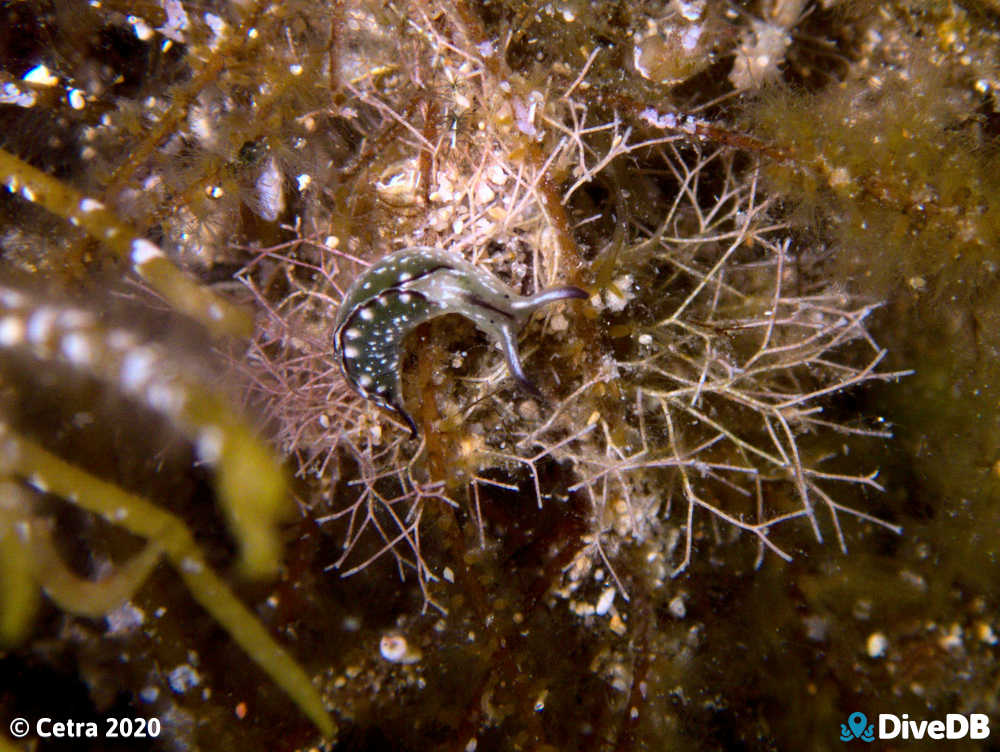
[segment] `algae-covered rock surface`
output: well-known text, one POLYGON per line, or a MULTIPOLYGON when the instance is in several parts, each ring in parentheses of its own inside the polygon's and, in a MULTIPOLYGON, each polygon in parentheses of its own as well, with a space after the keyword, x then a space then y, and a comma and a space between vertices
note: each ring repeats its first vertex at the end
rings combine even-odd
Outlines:
POLYGON ((245 0, 54 3, 28 0, 0 6, 0 353, 0 749, 535 750, 570 750, 934 748, 993 749, 999 679, 996 536, 1000 523, 1000 6, 985 1, 715 0, 454 0, 245 0), (379 277, 378 294, 344 296, 385 255, 411 247, 438 248, 441 264, 379 277), (471 293, 493 278, 522 296, 570 284, 588 297, 557 296, 529 317, 471 293), (511 373, 485 322, 493 314, 516 326, 524 375, 511 373), (404 314, 411 302, 463 311, 409 327, 404 314), (399 394, 366 394, 401 374, 399 394))

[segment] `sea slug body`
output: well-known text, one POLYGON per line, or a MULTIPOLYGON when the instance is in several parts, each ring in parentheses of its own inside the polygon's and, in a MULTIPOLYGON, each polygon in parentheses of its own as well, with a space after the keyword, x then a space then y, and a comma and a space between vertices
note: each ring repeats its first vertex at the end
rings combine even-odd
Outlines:
POLYGON ((348 384, 365 398, 394 411, 402 417, 415 437, 418 432, 415 422, 403 408, 400 363, 403 339, 412 329, 424 321, 450 313, 458 313, 468 318, 483 332, 501 345, 511 375, 527 390, 538 395, 537 390, 524 374, 517 348, 517 332, 535 309, 559 300, 590 297, 584 290, 573 286, 548 288, 530 296, 522 296, 485 270, 475 266, 454 253, 427 247, 411 247, 387 255, 359 276, 345 294, 334 321, 334 349, 348 384))

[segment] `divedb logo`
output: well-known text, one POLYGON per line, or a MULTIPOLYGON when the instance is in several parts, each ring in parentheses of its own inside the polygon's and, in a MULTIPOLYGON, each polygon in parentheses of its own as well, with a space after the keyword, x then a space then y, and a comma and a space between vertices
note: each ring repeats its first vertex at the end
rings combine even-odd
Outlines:
POLYGON ((878 718, 878 738, 883 739, 913 739, 918 740, 927 738, 935 740, 946 739, 950 740, 965 739, 984 739, 990 736, 988 715, 982 714, 947 714, 944 721, 938 720, 909 720, 908 715, 880 714, 878 718))
POLYGON ((944 720, 911 720, 907 714, 879 714, 877 724, 870 724, 864 713, 854 712, 848 717, 847 722, 841 724, 840 740, 846 742, 854 740, 870 742, 877 738, 881 740, 960 740, 965 739, 978 740, 990 737, 989 718, 986 714, 947 714, 944 720))

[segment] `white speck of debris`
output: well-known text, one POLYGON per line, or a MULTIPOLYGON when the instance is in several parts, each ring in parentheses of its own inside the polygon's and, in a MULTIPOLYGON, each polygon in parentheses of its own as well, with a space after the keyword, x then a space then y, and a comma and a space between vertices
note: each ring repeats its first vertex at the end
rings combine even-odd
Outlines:
POLYGON ((131 246, 131 259, 133 264, 137 266, 142 266, 155 258, 163 256, 163 253, 159 247, 153 243, 142 238, 135 239, 131 246))
POLYGON ((548 689, 544 689, 536 699, 533 708, 535 712, 540 712, 544 710, 545 706, 545 702, 549 693, 548 689))
POLYGON ((687 51, 692 51, 696 48, 702 33, 703 28, 699 25, 692 25, 685 30, 682 35, 681 40, 683 48, 687 51))
POLYGON ((208 464, 212 464, 216 463, 221 455, 223 444, 223 432, 218 427, 212 426, 204 429, 199 433, 196 445, 196 449, 199 459, 208 464))
POLYGON ((655 127, 662 128, 675 128, 677 125, 677 117, 672 113, 661 114, 652 107, 648 107, 639 113, 639 117, 646 122, 655 127))
POLYGON ((730 82, 738 89, 759 88, 763 83, 776 77, 780 66, 784 59, 785 52, 791 43, 792 39, 785 29, 779 26, 758 21, 753 21, 750 27, 746 29, 742 35, 735 62, 729 76, 730 82))
POLYGON ((695 21, 699 20, 704 12, 705 0, 674 0, 674 4, 682 17, 688 21, 695 21))
POLYGON ((976 633, 979 640, 985 644, 996 645, 998 641, 998 639, 991 625, 983 621, 981 621, 976 624, 976 633))
POLYGON ((524 400, 517 406, 518 414, 523 418, 527 420, 537 420, 540 415, 538 404, 533 400, 524 400))
POLYGON ((829 175, 829 182, 832 187, 837 188, 846 187, 851 185, 851 176, 847 169, 843 167, 839 167, 832 170, 829 175))
POLYGON ((866 650, 869 657, 873 658, 879 658, 883 656, 888 645, 888 641, 884 633, 878 631, 870 634, 866 642, 866 650))
POLYGON ((465 752, 474 752, 477 748, 478 744, 477 739, 473 737, 469 740, 465 746, 465 752))
POLYGON ((486 178, 492 183, 497 186, 503 186, 507 179, 506 173, 501 165, 494 163, 487 168, 485 172, 486 178))
POLYGON ((37 99, 35 92, 29 90, 23 91, 15 84, 11 82, 5 82, 0 87, 0 104, 9 104, 26 108, 30 108, 36 103, 37 99))
POLYGON ((164 10, 167 18, 164 24, 157 29, 165 36, 178 43, 185 43, 185 38, 183 33, 189 26, 189 19, 180 0, 164 0, 163 3, 164 10))
MULTIPOLYGON (((212 32, 213 38, 211 45, 214 50, 225 33, 227 24, 222 18, 212 13, 206 12, 203 17, 206 24, 212 32)), ((250 30, 255 32, 255 29, 250 30)))
POLYGON ((620 276, 613 281, 613 285, 605 291, 606 306, 610 310, 616 312, 622 311, 635 296, 632 288, 634 280, 631 274, 626 274, 620 276))
POLYGON ((132 25, 136 37, 141 41, 148 41, 153 35, 153 30, 144 19, 134 15, 129 15, 126 19, 130 25, 132 25))
POLYGON ((55 86, 58 82, 58 78, 54 76, 44 64, 39 64, 27 72, 21 79, 25 82, 47 87, 55 86))
POLYGON ((921 592, 925 592, 927 589, 927 583, 925 578, 920 574, 908 569, 900 570, 900 578, 907 584, 921 592))
POLYGON ((645 346, 651 345, 653 342, 652 336, 648 333, 644 333, 639 335, 638 340, 639 344, 645 346))
POLYGON ((146 703, 152 703, 156 701, 159 696, 159 688, 155 686, 148 686, 140 690, 139 696, 142 701, 146 703))
POLYGON ((443 577, 446 581, 450 583, 454 583, 455 579, 453 570, 449 567, 445 567, 443 571, 443 577))
POLYGON ((616 634, 620 636, 626 632, 626 625, 619 615, 614 613, 608 627, 616 634))
POLYGON ((814 642, 825 642, 829 634, 829 622, 825 617, 817 615, 809 615, 803 618, 803 623, 806 629, 806 635, 808 639, 814 642))
POLYGON ((73 110, 82 110, 86 104, 86 100, 83 92, 77 88, 72 88, 67 91, 67 101, 73 110))
POLYGON ((616 592, 615 588, 607 588, 602 593, 595 606, 595 613, 601 616, 605 615, 610 610, 615 598, 616 592))
POLYGON ((135 630, 143 625, 145 618, 145 614, 143 610, 137 607, 130 602, 126 602, 106 614, 105 618, 108 628, 108 634, 113 635, 120 635, 135 630))
POLYGON ((308 188, 312 181, 312 179, 310 175, 306 173, 303 173, 298 175, 296 179, 297 187, 300 192, 304 191, 308 188))
POLYGON ((178 694, 182 694, 188 690, 198 686, 201 682, 201 678, 196 669, 188 664, 180 664, 168 673, 168 682, 172 690, 178 694))
POLYGON ((963 630, 959 624, 953 623, 948 632, 941 637, 938 641, 939 646, 943 649, 950 651, 960 650, 962 648, 963 630))
POLYGON ((490 202, 494 199, 496 195, 486 182, 481 182, 477 184, 476 193, 476 200, 480 203, 485 204, 490 202))
POLYGON ((531 102, 528 106, 519 98, 512 99, 514 105, 516 125, 519 130, 526 135, 533 137, 537 135, 537 130, 534 125, 535 113, 537 106, 537 102, 531 102))
POLYGON ((351 632, 357 632, 361 626, 361 621, 359 617, 355 616, 347 616, 342 621, 341 626, 344 631, 351 632))
POLYGON ((672 616, 678 619, 683 619, 686 615, 686 608, 684 596, 679 594, 672 599, 668 604, 668 608, 672 616))
POLYGON ((410 646, 406 639, 401 635, 396 634, 383 636, 380 642, 380 653, 385 660, 395 663, 410 664, 418 662, 422 656, 419 650, 410 646))
POLYGON ((271 157, 257 179, 256 184, 257 200, 255 204, 256 212, 260 217, 269 222, 276 221, 284 210, 285 206, 283 187, 283 180, 275 159, 271 157))
POLYGON ((871 616, 873 605, 872 601, 866 598, 862 598, 857 601, 854 606, 852 612, 853 617, 860 621, 867 621, 871 616))

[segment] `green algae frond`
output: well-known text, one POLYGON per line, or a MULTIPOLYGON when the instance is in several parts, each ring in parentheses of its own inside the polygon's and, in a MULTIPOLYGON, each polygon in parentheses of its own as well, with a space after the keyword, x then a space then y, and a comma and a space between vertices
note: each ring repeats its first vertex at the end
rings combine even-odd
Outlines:
MULTIPOLYGON (((326 736, 334 735, 335 727, 309 677, 286 651, 272 638, 253 615, 210 568, 184 523, 154 504, 79 469, 48 452, 35 443, 12 433, 4 426, 0 435, 0 460, 6 473, 30 482, 150 542, 153 548, 138 557, 131 579, 123 593, 116 588, 113 597, 128 596, 128 590, 139 586, 161 550, 198 602, 278 685, 287 692, 326 736)), ((56 573, 37 570, 36 574, 45 586, 60 590, 65 584, 56 573)), ((5 612, 10 608, 25 610, 25 597, 21 595, 3 604, 5 612)), ((75 593, 70 597, 60 598, 62 605, 72 606, 83 593, 75 593)), ((83 612, 89 616, 92 608, 84 607, 83 612)))
POLYGON ((155 245, 144 239, 136 229, 123 222, 100 202, 77 191, 62 181, 52 177, 0 148, 0 182, 12 193, 26 200, 40 205, 75 226, 79 226, 92 237, 110 248, 138 274, 178 310, 191 316, 217 335, 234 334, 246 336, 252 328, 248 314, 189 279, 155 245))

